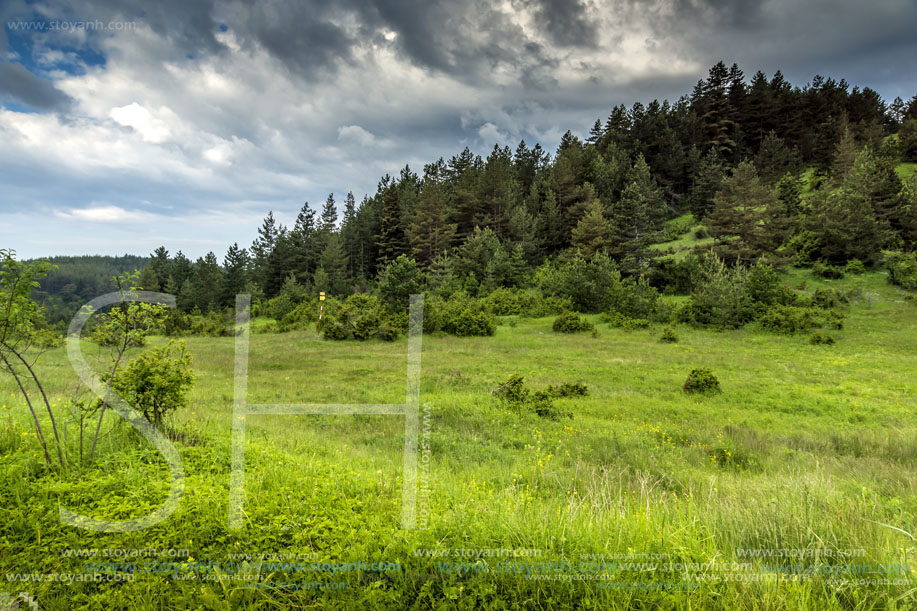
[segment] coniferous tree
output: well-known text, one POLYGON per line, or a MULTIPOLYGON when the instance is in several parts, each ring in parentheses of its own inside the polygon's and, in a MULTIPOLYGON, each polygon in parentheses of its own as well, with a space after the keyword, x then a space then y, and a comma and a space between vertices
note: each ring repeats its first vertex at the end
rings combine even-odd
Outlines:
POLYGON ((304 285, 309 283, 317 267, 322 248, 318 235, 315 213, 311 208, 309 202, 305 201, 299 212, 290 236, 291 245, 290 260, 290 267, 299 283, 304 285))
POLYGON ((204 257, 198 259, 195 264, 191 284, 191 291, 193 306, 197 308, 203 313, 219 307, 220 303, 222 279, 222 272, 214 252, 210 252, 204 257))
POLYGON ((857 145, 853 135, 849 128, 845 122, 841 135, 841 137, 835 149, 835 153, 831 171, 832 178, 835 182, 840 183, 844 181, 852 170, 855 164, 856 159, 860 149, 857 145))
POLYGON ((797 153, 786 146, 783 140, 772 130, 765 136, 755 157, 754 162, 761 180, 767 184, 772 185, 788 172, 792 172, 798 169, 799 163, 797 153))
POLYGON ((156 272, 154 270, 152 264, 147 264, 141 271, 141 273, 138 279, 138 285, 142 290, 149 291, 159 292, 161 287, 160 287, 156 272))
POLYGON ((354 196, 352 192, 348 192, 345 201, 340 233, 342 245, 347 261, 347 271, 348 277, 353 278, 357 275, 357 266, 360 247, 356 213, 357 210, 354 196))
POLYGON ((725 258, 749 262, 759 255, 763 247, 761 222, 767 209, 774 209, 776 196, 773 190, 761 183, 754 165, 747 160, 740 163, 723 182, 714 199, 714 210, 707 221, 712 235, 719 239, 719 249, 725 258))
POLYGON ((220 294, 220 301, 223 306, 233 307, 237 295, 245 292, 247 283, 247 270, 249 263, 248 250, 239 247, 235 242, 227 251, 223 261, 223 272, 220 294))
POLYGON ((457 228, 455 224, 447 222, 449 217, 445 188, 432 178, 423 186, 410 234, 411 250, 415 260, 422 269, 426 269, 435 259, 439 255, 449 248, 457 228))
POLYGON ((628 186, 632 186, 639 191, 649 225, 648 229, 657 227, 668 217, 668 210, 662 193, 653 177, 649 167, 642 155, 639 155, 625 177, 625 181, 628 186))
POLYGON ((179 250, 172 259, 171 270, 171 276, 174 286, 180 289, 184 284, 186 280, 190 279, 192 272, 192 265, 190 260, 179 250))
POLYGON ((152 271, 156 277, 156 284, 160 287, 165 287, 171 272, 171 263, 169 257, 169 253, 164 246, 161 246, 154 251, 151 257, 150 266, 152 271))
POLYGON ((609 252, 619 260, 623 260, 627 255, 639 257, 648 242, 652 223, 645 191, 635 182, 630 182, 625 188, 619 199, 612 208, 611 245, 609 252))
POLYGON ((334 199, 333 193, 330 193, 327 198, 322 208, 320 230, 324 232, 331 232, 335 230, 337 224, 338 216, 336 207, 336 203, 334 199))
POLYGON ((711 148, 701 161, 688 197, 688 206, 697 221, 707 217, 714 207, 714 197, 726 175, 725 167, 715 149, 711 148))
POLYGON ((401 225, 401 211, 399 201, 397 185, 385 180, 380 186, 380 190, 377 196, 381 201, 381 223, 380 230, 377 240, 378 258, 382 267, 405 252, 406 248, 406 241, 401 225))
POLYGON ((277 224, 272 211, 269 211, 268 215, 264 220, 261 227, 258 230, 258 236, 251 246, 252 262, 255 277, 259 279, 259 285, 263 290, 266 276, 268 261, 274 248, 278 235, 278 231, 277 224))
POLYGON ((590 258, 597 253, 605 250, 611 233, 611 225, 605 217, 601 202, 595 198, 587 211, 581 218, 572 232, 572 245, 580 250, 586 258, 590 258))
POLYGON ((510 243, 521 248, 523 258, 529 263, 536 263, 541 249, 541 242, 537 231, 538 227, 536 219, 529 211, 527 206, 523 204, 514 208, 507 223, 507 234, 510 243))
POLYGON ((564 247, 565 242, 564 227, 560 212, 557 205, 555 196, 553 190, 548 190, 542 203, 540 212, 536 217, 536 235, 542 237, 545 253, 549 255, 559 251, 564 247))
POLYGON ((917 119, 909 118, 904 120, 898 133, 898 144, 901 155, 905 161, 913 162, 917 162, 917 119))
POLYGON ((595 145, 602 137, 604 132, 601 120, 597 118, 594 124, 590 131, 590 133, 585 142, 595 145))
POLYGON ((478 212, 473 219, 475 225, 488 226, 501 238, 505 237, 505 230, 510 211, 517 201, 518 193, 512 161, 511 151, 508 147, 502 149, 495 145, 493 150, 487 159, 477 184, 476 197, 478 204, 478 212))
POLYGON ((347 259, 341 243, 340 237, 337 233, 333 233, 328 236, 320 261, 320 267, 328 276, 327 290, 335 294, 341 295, 347 292, 349 284, 349 279, 347 275, 347 259))

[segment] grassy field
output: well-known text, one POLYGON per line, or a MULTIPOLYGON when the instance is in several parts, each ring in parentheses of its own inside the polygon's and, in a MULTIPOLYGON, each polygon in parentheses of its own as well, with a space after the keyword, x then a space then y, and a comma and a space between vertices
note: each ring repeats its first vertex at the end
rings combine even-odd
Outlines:
MULTIPOLYGON (((751 328, 722 333, 677 326, 678 343, 659 343, 660 327, 629 332, 610 328, 595 317, 599 336, 554 334, 549 319, 505 319, 493 338, 423 337, 421 441, 430 446, 425 528, 401 529, 403 420, 400 416, 252 416, 248 421, 244 527, 227 528, 233 388, 233 339, 189 338, 197 378, 190 406, 173 419, 187 479, 180 509, 158 526, 130 534, 98 534, 60 524, 59 506, 100 518, 126 519, 144 516, 164 500, 169 486, 167 467, 159 455, 113 416, 92 467, 72 466, 65 474, 45 468, 25 406, 9 378, 0 378, 3 420, 0 436, 0 563, 5 581, 0 591, 29 593, 43 609, 431 608, 440 609, 917 609, 917 476, 917 309, 878 273, 825 282, 795 270, 788 282, 809 287, 858 285, 864 295, 851 305, 835 346, 810 345, 807 336, 778 336, 751 328), (556 421, 508 410, 489 393, 516 372, 533 389, 563 382, 585 382, 589 396, 557 400, 573 417, 556 421), (722 385, 722 394, 696 397, 681 391, 687 373, 697 366, 711 367, 722 385)), ((403 403, 407 342, 327 343, 310 332, 252 335, 248 399, 257 403, 403 403)), ((63 348, 47 352, 39 362, 60 415, 67 410, 76 382, 63 348)), ((86 342, 84 350, 100 365, 108 354, 86 342)), ((76 455, 77 426, 66 424, 71 455, 76 455)))

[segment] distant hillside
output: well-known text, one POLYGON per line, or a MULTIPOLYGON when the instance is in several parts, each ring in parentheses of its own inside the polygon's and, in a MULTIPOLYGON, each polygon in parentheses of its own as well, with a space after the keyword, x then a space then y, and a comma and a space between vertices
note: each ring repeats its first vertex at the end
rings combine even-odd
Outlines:
POLYGON ((149 258, 132 255, 116 256, 61 256, 46 258, 57 267, 41 280, 39 288, 33 291, 34 298, 48 309, 48 320, 54 323, 68 322, 82 305, 94 298, 112 291, 116 288, 112 280, 115 276, 141 269, 148 263, 149 258))

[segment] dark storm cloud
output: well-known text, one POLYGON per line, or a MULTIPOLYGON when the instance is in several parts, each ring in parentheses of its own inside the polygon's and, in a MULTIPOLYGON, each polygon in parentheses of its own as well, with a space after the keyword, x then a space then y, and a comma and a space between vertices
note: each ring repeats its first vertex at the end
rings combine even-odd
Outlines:
POLYGON ((55 88, 51 82, 37 76, 18 63, 1 62, 0 67, 0 101, 11 101, 33 109, 45 111, 53 111, 64 110, 71 104, 72 100, 69 96, 55 88))
POLYGON ((578 0, 537 0, 535 14, 538 23, 549 36, 552 43, 565 47, 594 47, 598 42, 597 24, 592 22, 586 12, 586 7, 584 3, 578 0))
POLYGON ((508 16, 482 1, 461 3, 445 0, 348 0, 332 4, 282 1, 273 5, 259 4, 233 4, 231 27, 247 41, 257 42, 297 73, 307 77, 333 69, 338 62, 353 62, 355 47, 371 44, 390 46, 412 65, 434 72, 445 74, 465 82, 486 82, 496 67, 508 67, 518 71, 521 78, 539 83, 541 68, 553 66, 554 61, 543 46, 529 39, 508 16), (393 39, 384 37, 388 32, 395 35, 393 39), (353 24, 350 28, 342 27, 341 23, 353 24))

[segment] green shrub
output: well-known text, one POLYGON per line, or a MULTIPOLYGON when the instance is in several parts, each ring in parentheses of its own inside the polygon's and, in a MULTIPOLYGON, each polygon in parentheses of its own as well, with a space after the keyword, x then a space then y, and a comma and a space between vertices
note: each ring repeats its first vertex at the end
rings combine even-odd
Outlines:
POLYGON ((667 327, 663 329, 663 330, 659 341, 665 343, 678 343, 679 339, 675 331, 671 327, 667 327))
POLYGON ((588 387, 581 383, 563 383, 558 386, 549 386, 542 391, 531 392, 525 387, 523 377, 514 373, 507 381, 491 391, 491 395, 496 397, 505 405, 517 411, 530 411, 539 416, 556 420, 562 417, 572 417, 572 413, 559 409, 554 403, 555 399, 588 395, 588 387))
POLYGON ((650 285, 646 277, 642 276, 637 280, 628 278, 619 283, 612 289, 610 309, 611 309, 631 318, 651 318, 656 312, 659 296, 657 289, 650 285))
POLYGON ((690 300, 680 312, 680 317, 683 322, 701 326, 709 326, 717 328, 738 328, 754 319, 756 312, 755 304, 746 287, 746 278, 749 272, 742 266, 727 267, 721 260, 714 256, 706 258, 703 263, 703 275, 701 281, 692 292, 690 300))
POLYGON ((509 379, 491 392, 491 394, 497 397, 504 402, 512 405, 525 403, 529 395, 529 391, 524 384, 524 378, 517 374, 512 374, 509 379))
POLYGON ((703 270, 701 259, 696 255, 690 254, 679 260, 669 258, 663 259, 658 258, 651 261, 648 276, 650 284, 655 287, 664 294, 673 295, 689 295, 703 278, 703 270))
POLYGON ((133 407, 142 413, 146 420, 160 427, 164 416, 187 403, 187 393, 193 384, 192 361, 183 341, 170 340, 166 345, 148 350, 130 361, 127 366, 116 374, 112 388, 133 407))
MULTIPOLYGON (((424 319, 423 328, 425 333, 433 333, 438 331, 457 336, 489 336, 495 333, 497 325, 497 320, 494 314, 488 310, 488 304, 482 299, 471 298, 463 292, 456 292, 446 300, 439 297, 434 297, 426 301, 424 307, 424 319)), ((407 328, 407 313, 400 320, 407 328)))
POLYGON ((840 279, 844 277, 844 271, 839 267, 820 261, 816 261, 812 267, 812 275, 826 279, 840 279))
POLYGON ((553 332, 564 333, 574 333, 594 330, 594 325, 589 321, 581 317, 576 312, 564 312, 555 319, 552 326, 553 332))
POLYGON ((446 333, 462 337, 475 336, 489 336, 494 335, 496 328, 496 321, 493 316, 483 311, 476 311, 470 308, 463 309, 450 312, 444 318, 442 330, 446 333))
POLYGON ((761 262, 757 263, 749 267, 744 280, 744 290, 752 302, 766 305, 781 304, 790 304, 794 299, 793 295, 789 288, 781 281, 779 276, 772 266, 761 262))
POLYGON ((917 252, 905 253, 893 251, 886 251, 884 254, 885 265, 888 272, 888 281, 893 284, 912 290, 917 289, 917 252))
POLYGON ((863 262, 858 259, 850 259, 846 264, 844 269, 844 273, 858 275, 866 272, 866 268, 863 262))
POLYGON ((572 309, 572 304, 569 299, 556 297, 546 297, 536 290, 525 290, 516 288, 498 287, 482 299, 485 309, 498 316, 523 316, 535 318, 559 314, 566 310, 572 309))
POLYGON ((399 329, 406 327, 406 313, 400 316, 390 313, 384 308, 380 299, 373 295, 359 293, 350 296, 341 304, 326 304, 325 309, 326 314, 322 322, 322 334, 325 339, 334 340, 353 339, 363 341, 374 338, 392 341, 397 337, 399 329))
POLYGON ((186 335, 190 333, 191 327, 191 316, 175 308, 170 308, 167 312, 163 321, 160 327, 161 332, 165 335, 171 337, 186 335))
POLYGON ((549 385, 543 392, 548 396, 552 398, 563 398, 577 396, 588 396, 588 387, 583 383, 563 383, 558 386, 549 385))
POLYGON ((535 283, 544 295, 569 300, 576 311, 588 313, 597 313, 606 309, 611 305, 612 293, 620 283, 620 272, 612 259, 603 253, 596 254, 589 261, 577 252, 571 256, 543 263, 535 272, 535 283))
POLYGON ((834 289, 818 289, 812 294, 811 301, 813 305, 825 309, 829 309, 839 307, 839 306, 849 304, 850 299, 847 293, 834 289))
POLYGON ((823 334, 820 332, 816 332, 810 336, 810 343, 816 345, 832 345, 836 342, 833 336, 827 334, 823 334))
POLYGON ((346 327, 346 325, 333 316, 327 316, 323 319, 321 328, 322 332, 322 337, 327 340, 333 340, 338 341, 350 339, 351 337, 346 327))
POLYGON ((192 315, 190 327, 188 331, 190 335, 210 337, 227 337, 232 335, 232 326, 222 313, 211 311, 204 315, 192 315))
POLYGON ((632 318, 618 312, 607 312, 602 315, 602 320, 614 328, 620 328, 628 331, 647 328, 650 326, 650 321, 642 318, 632 318))
POLYGON ((421 293, 423 288, 423 276, 415 261, 405 255, 401 255, 392 261, 380 272, 377 285, 377 290, 382 300, 390 310, 407 310, 409 303, 409 295, 421 293))
POLYGON ((790 334, 803 333, 819 327, 828 326, 839 329, 842 325, 842 317, 836 312, 809 307, 789 306, 782 306, 778 305, 771 308, 758 318, 758 323, 764 328, 777 333, 790 334))
POLYGON ((701 225, 695 229, 693 234, 694 238, 699 240, 709 238, 710 236, 709 232, 705 226, 701 225))
MULTIPOLYGON (((307 300, 301 302, 297 305, 279 320, 279 327, 282 331, 297 330, 302 330, 311 328, 318 319, 319 301, 307 300)), ((338 305, 336 301, 329 300, 325 302, 325 309, 338 305)))
POLYGON ((686 379, 683 386, 683 391, 689 393, 698 393, 705 394, 722 392, 718 380, 709 368, 695 368, 686 379))

